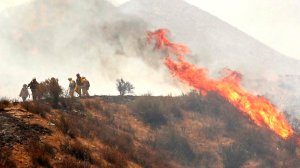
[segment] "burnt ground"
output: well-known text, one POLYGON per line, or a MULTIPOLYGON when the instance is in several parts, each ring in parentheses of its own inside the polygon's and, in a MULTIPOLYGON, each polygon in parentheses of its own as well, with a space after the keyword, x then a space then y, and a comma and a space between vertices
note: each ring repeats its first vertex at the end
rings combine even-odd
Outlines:
POLYGON ((15 165, 12 161, 8 159, 10 156, 12 152, 13 146, 17 144, 26 144, 32 141, 40 141, 40 136, 45 135, 50 135, 51 131, 48 129, 41 126, 37 124, 28 124, 25 122, 25 118, 29 118, 32 117, 30 115, 24 116, 23 115, 24 118, 17 118, 11 114, 10 115, 10 110, 6 110, 2 109, 0 112, 0 147, 1 155, 0 153, 1 161, 0 166, 3 167, 15 167, 15 165))
POLYGON ((37 124, 31 124, 33 125, 28 124, 22 119, 17 118, 6 112, 8 111, 2 111, 0 114, 0 124, 1 122, 0 129, 0 148, 7 147, 11 147, 17 143, 24 144, 22 143, 27 142, 30 140, 38 140, 41 135, 51 134, 50 130, 41 126, 37 124))

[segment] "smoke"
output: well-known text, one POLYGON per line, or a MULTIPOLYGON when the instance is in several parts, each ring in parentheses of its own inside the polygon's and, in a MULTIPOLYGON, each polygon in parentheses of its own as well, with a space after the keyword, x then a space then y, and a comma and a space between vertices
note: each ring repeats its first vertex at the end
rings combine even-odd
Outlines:
MULTIPOLYGON (((169 22, 161 21, 162 15, 159 19, 156 15, 151 15, 150 19, 143 20, 135 16, 120 13, 118 8, 103 0, 37 0, 32 3, 7 10, 0 14, 0 59, 0 75, 4 78, 0 84, 0 96, 16 97, 23 84, 28 83, 35 76, 39 81, 52 77, 58 77, 60 84, 66 88, 68 84, 67 77, 74 77, 77 72, 91 80, 91 94, 118 94, 115 85, 115 80, 122 77, 135 85, 135 94, 141 94, 150 92, 156 95, 161 94, 179 94, 180 90, 186 91, 188 89, 174 79, 163 65, 164 54, 153 49, 153 45, 147 44, 146 32, 154 28, 151 18, 155 18, 161 26, 166 26, 173 32, 172 36, 176 42, 184 43, 191 47, 193 54, 188 56, 188 60, 202 67, 207 67, 211 72, 210 76, 218 79, 220 70, 227 68, 238 71, 243 74, 242 85, 251 92, 266 96, 283 111, 287 111, 291 113, 297 113, 298 108, 295 102, 299 102, 299 96, 300 90, 294 86, 299 86, 300 80, 292 80, 283 74, 298 74, 293 67, 290 60, 285 60, 280 54, 268 49, 253 39, 239 33, 211 17, 202 14, 210 20, 190 23, 182 18, 182 26, 177 25, 178 21, 167 17, 169 22), (219 26, 215 28, 217 33, 211 32, 203 25, 198 30, 192 25, 205 24, 212 22, 219 26), (165 23, 175 23, 169 25, 165 23)), ((165 11, 169 15, 179 17, 177 13, 161 10, 163 16, 165 11)))
POLYGON ((148 24, 142 20, 132 16, 120 14, 117 8, 103 0, 47 0, 41 1, 37 0, 32 3, 5 11, 1 14, 0 21, 1 30, 0 33, 0 44, 1 70, 0 75, 6 79, 0 85, 0 90, 1 96, 17 97, 19 91, 24 83, 28 83, 34 76, 40 81, 52 77, 58 77, 61 85, 68 87, 67 77, 75 77, 76 72, 86 77, 91 81, 91 94, 117 94, 115 87, 115 79, 122 77, 135 85, 137 95, 149 92, 156 94, 166 94, 179 91, 172 84, 173 79, 168 74, 167 70, 163 67, 163 63, 162 59, 164 55, 154 50, 150 45, 146 45, 146 33, 149 29, 148 24))

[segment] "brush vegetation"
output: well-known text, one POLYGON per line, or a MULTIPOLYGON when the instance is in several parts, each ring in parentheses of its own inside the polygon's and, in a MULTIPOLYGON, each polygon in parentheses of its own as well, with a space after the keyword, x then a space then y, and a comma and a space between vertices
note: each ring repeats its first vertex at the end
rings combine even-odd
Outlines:
MULTIPOLYGON (((33 166, 70 168, 75 167, 105 167, 109 168, 142 167, 148 168, 153 167, 169 168, 178 167, 206 167, 210 168, 221 167, 227 168, 252 167, 297 167, 300 163, 300 152, 295 139, 283 140, 267 129, 255 125, 245 116, 226 101, 213 92, 204 97, 196 91, 191 93, 176 97, 169 96, 163 97, 146 96, 98 97, 83 99, 70 99, 64 98, 60 99, 55 110, 52 102, 45 101, 27 102, 16 105, 40 120, 40 125, 52 131, 46 135, 42 134, 36 138, 18 142, 25 150, 29 160, 28 164, 33 166)), ((1 150, 0 167, 16 167, 21 164, 12 154, 13 149, 5 144, 4 140, 0 138, 1 150)), ((3 100, 0 105, 6 107, 13 104, 3 100)))

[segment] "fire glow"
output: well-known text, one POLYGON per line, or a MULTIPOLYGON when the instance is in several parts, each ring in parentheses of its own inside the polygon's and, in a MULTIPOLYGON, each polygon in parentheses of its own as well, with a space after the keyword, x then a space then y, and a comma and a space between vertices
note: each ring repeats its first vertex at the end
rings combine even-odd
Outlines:
POLYGON ((192 87, 200 91, 211 92, 209 91, 216 92, 223 97, 228 101, 235 107, 246 115, 259 126, 265 126, 273 131, 282 138, 286 139, 293 136, 294 132, 292 128, 287 121, 282 112, 277 109, 264 97, 255 95, 249 92, 242 88, 240 84, 241 76, 238 72, 227 70, 227 76, 221 79, 212 79, 208 77, 208 69, 204 68, 199 68, 192 64, 188 63, 185 59, 185 55, 189 54, 190 52, 189 48, 184 45, 173 43, 167 38, 167 34, 170 32, 166 29, 160 29, 154 32, 148 32, 148 40, 150 41, 154 40, 156 49, 161 49, 167 52, 167 56, 165 59, 165 64, 170 71, 172 75, 178 77, 182 82, 187 84, 192 87), (177 60, 172 59, 171 56, 176 56, 177 60))

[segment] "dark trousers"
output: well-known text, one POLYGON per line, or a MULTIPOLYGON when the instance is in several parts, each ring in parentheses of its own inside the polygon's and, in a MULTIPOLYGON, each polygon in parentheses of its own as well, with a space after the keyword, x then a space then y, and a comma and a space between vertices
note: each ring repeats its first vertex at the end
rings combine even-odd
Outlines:
POLYGON ((37 90, 35 89, 31 89, 33 101, 34 100, 38 99, 37 98, 37 90))

